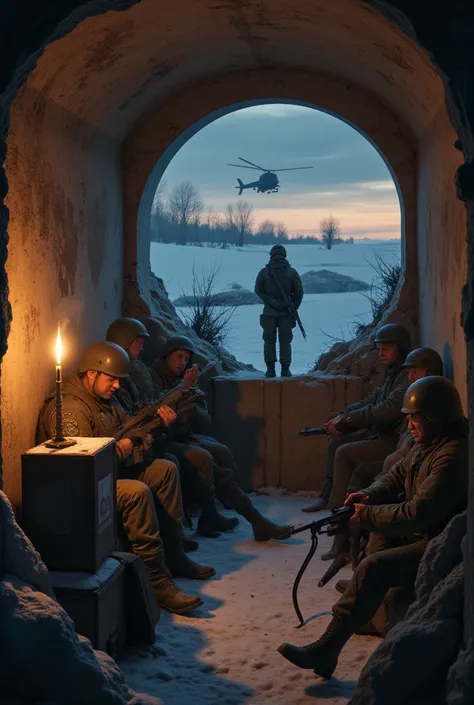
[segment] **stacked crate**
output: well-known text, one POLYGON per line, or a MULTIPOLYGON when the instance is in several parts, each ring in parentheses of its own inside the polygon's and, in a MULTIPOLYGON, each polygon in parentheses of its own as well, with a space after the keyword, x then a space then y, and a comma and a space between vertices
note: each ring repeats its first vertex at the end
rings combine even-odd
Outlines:
POLYGON ((60 449, 48 448, 44 443, 22 454, 22 526, 49 570, 56 597, 74 621, 77 632, 87 637, 95 647, 117 657, 125 643, 124 600, 124 564, 111 556, 117 546, 116 482, 117 463, 114 439, 108 438, 93 438, 77 437, 75 445, 60 449))

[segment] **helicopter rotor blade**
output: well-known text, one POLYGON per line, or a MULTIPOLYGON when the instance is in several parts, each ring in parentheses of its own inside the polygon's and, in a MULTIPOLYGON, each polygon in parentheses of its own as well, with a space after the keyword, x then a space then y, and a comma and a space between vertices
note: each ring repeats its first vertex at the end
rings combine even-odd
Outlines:
POLYGON ((242 161, 243 161, 260 170, 261 171, 271 171, 266 169, 265 169, 251 162, 240 157, 237 158, 242 161))
POLYGON ((245 168, 255 170, 262 171, 262 170, 256 167, 250 166, 240 165, 228 163, 228 165, 235 167, 241 168, 245 168))
POLYGON ((308 166, 310 167, 306 167, 288 168, 273 170, 270 171, 277 172, 293 170, 314 169, 313 168, 315 167, 311 166, 308 166))

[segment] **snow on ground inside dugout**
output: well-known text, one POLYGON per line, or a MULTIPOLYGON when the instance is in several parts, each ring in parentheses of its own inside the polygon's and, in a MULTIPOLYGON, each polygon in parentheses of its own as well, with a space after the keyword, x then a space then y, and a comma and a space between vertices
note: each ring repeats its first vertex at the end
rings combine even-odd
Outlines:
MULTIPOLYGON (((227 290, 233 282, 253 291, 257 273, 268 261, 269 247, 258 245, 223 250, 217 248, 151 243, 151 268, 156 275, 163 279, 171 300, 192 292, 193 267, 198 276, 217 268, 215 292, 227 290)), ((294 332, 292 369, 294 373, 305 373, 311 368, 319 354, 327 350, 336 339, 352 339, 351 328, 356 321, 367 322, 371 319, 369 302, 363 292, 331 294, 306 294, 299 312, 308 337, 305 342, 296 327, 294 332)), ((372 266, 377 254, 388 264, 400 261, 401 241, 375 242, 338 245, 329 251, 318 245, 286 245, 289 263, 301 274, 307 271, 325 269, 356 278, 371 284, 377 276, 372 266)), ((238 307, 230 322, 226 348, 240 361, 253 365, 260 370, 264 369, 262 333, 258 318, 263 309, 258 304, 238 307)), ((180 308, 177 312, 182 316, 187 310, 180 308)))
MULTIPOLYGON (((274 705, 338 705, 348 702, 364 664, 380 640, 374 637, 354 636, 343 651, 334 678, 325 681, 288 663, 276 650, 285 641, 299 645, 314 641, 322 634, 331 617, 331 607, 339 595, 333 587, 337 579, 351 576, 347 567, 324 588, 318 588, 317 583, 329 565, 318 557, 332 540, 324 536, 320 538, 317 552, 306 571, 299 589, 299 602, 306 624, 301 630, 295 628, 298 623, 292 604, 291 592, 294 579, 310 545, 309 531, 282 542, 258 543, 253 540, 250 525, 241 518, 238 528, 215 539, 199 539, 199 549, 189 557, 216 568, 216 576, 207 581, 176 580, 185 591, 199 592, 204 602, 193 617, 177 616, 162 611, 154 647, 119 661, 128 683, 134 690, 160 697, 165 705, 258 705, 265 702, 274 705)), ((275 490, 268 496, 254 497, 255 504, 268 518, 281 523, 303 524, 325 514, 303 514, 300 509, 312 500, 306 496, 292 495, 275 490)))

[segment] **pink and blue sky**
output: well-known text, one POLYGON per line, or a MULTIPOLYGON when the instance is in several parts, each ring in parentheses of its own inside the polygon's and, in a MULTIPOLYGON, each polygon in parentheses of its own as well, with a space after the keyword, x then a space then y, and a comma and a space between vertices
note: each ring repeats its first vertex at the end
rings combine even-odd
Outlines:
POLYGON ((389 170, 380 154, 364 136, 341 120, 312 108, 289 104, 265 104, 242 109, 220 118, 203 128, 184 145, 170 163, 163 177, 167 192, 180 181, 189 180, 197 187, 207 207, 216 212, 224 212, 228 203, 236 203, 239 197, 235 187, 237 176, 245 182, 252 181, 259 176, 258 172, 230 167, 227 163, 238 163, 237 157, 242 157, 268 169, 313 166, 311 170, 284 172, 279 175, 281 187, 278 193, 260 194, 247 189, 242 197, 253 204, 256 222, 266 219, 285 222, 290 232, 317 233, 320 220, 331 215, 340 220, 342 236, 365 237, 387 239, 400 237, 400 209, 398 195, 389 170))

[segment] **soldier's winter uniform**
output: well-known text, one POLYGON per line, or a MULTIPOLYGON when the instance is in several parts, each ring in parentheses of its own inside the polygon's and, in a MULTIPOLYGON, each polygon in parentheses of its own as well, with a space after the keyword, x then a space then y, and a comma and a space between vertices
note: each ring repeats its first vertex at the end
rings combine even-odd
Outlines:
POLYGON ((258 273, 255 284, 255 293, 264 303, 263 313, 260 317, 260 323, 263 329, 264 353, 264 359, 267 366, 267 377, 275 377, 275 364, 277 360, 276 344, 277 332, 278 335, 282 376, 290 376, 292 330, 296 326, 296 321, 289 313, 283 302, 279 287, 275 280, 275 276, 279 280, 287 296, 298 310, 303 298, 303 288, 300 276, 294 268, 288 264, 285 247, 276 244, 271 250, 269 263, 258 273))

